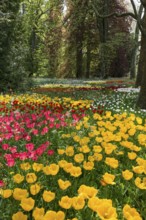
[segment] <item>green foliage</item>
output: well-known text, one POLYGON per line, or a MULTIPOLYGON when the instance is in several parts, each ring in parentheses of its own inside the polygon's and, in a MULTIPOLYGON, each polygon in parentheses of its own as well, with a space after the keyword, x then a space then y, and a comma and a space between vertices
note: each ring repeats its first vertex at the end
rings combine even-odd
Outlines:
POLYGON ((1 8, 0 7, 1 13, 0 22, 1 26, 0 37, 1 38, 0 45, 0 54, 1 58, 0 63, 0 91, 6 92, 10 90, 10 89, 15 90, 17 90, 23 88, 23 84, 27 79, 27 73, 25 68, 26 66, 25 60, 28 53, 27 48, 24 42, 22 35, 22 19, 20 13, 19 15, 19 10, 20 0, 18 1, 3 1, 1 8))
MULTIPOLYGON (((48 1, 42 0, 22 0, 12 1, 4 0, 0 9, 0 40, 0 54, 1 58, 0 63, 0 77, 1 87, 8 89, 7 87, 15 89, 21 86, 19 82, 27 81, 29 76, 44 76, 62 78, 87 78, 99 75, 97 71, 102 63, 106 64, 105 67, 105 72, 109 75, 112 63, 119 55, 117 52, 120 46, 123 47, 125 37, 114 26, 114 21, 111 22, 112 25, 110 37, 105 42, 101 42, 101 31, 99 21, 92 6, 92 1, 84 1, 78 0, 73 2, 66 0, 67 1, 53 0, 48 1)), ((102 0, 97 0, 97 6, 100 5, 100 9, 102 12, 102 0)), ((114 6, 110 5, 109 8, 114 6)))
POLYGON ((118 32, 111 38, 104 43, 100 43, 99 48, 100 51, 99 56, 100 61, 106 63, 106 68, 105 72, 107 73, 107 76, 115 77, 113 76, 120 77, 125 75, 128 71, 130 67, 130 62, 131 58, 127 59, 130 54, 132 46, 133 41, 132 40, 132 36, 131 38, 127 36, 127 34, 118 32), (124 48, 124 51, 120 51, 120 50, 124 48), (121 60, 121 62, 120 64, 118 60, 121 60), (128 62, 126 63, 125 63, 125 59, 128 62), (124 60, 122 60, 123 58, 124 60))

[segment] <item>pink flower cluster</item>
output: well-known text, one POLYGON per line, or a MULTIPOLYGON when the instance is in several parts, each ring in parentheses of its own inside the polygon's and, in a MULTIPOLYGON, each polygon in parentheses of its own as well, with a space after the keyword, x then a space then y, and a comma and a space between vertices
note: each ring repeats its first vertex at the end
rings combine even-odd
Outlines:
MULTIPOLYGON (((52 145, 51 140, 52 137, 50 131, 52 130, 56 132, 64 127, 71 126, 75 126, 78 121, 83 117, 84 117, 88 108, 80 106, 80 103, 75 109, 73 105, 68 106, 66 105, 56 104, 52 102, 48 103, 45 102, 41 104, 35 103, 21 103, 15 100, 11 104, 11 106, 8 106, 7 103, 3 102, 0 103, 0 112, 2 113, 0 116, 0 161, 4 166, 13 167, 16 163, 17 160, 25 160, 30 159, 35 161, 45 154, 45 155, 50 156, 54 155, 55 152, 52 145)), ((91 107, 92 112, 98 112, 102 109, 95 109, 91 107)), ((4 181, 0 179, 0 187, 4 187, 4 181)))
MULTIPOLYGON (((2 147, 3 150, 5 150, 9 151, 9 153, 5 153, 4 155, 5 161, 6 159, 7 166, 11 167, 15 165, 15 160, 17 159, 24 160, 28 159, 37 160, 39 156, 40 156, 46 151, 49 146, 50 143, 48 141, 42 144, 36 149, 34 149, 34 144, 32 143, 28 143, 25 145, 26 151, 20 152, 17 151, 17 147, 11 147, 7 144, 3 144, 2 147)), ((48 155, 50 155, 50 149, 48 152, 48 155)))
POLYGON ((0 115, 0 141, 1 145, 0 152, 2 149, 2 155, 6 162, 7 166, 11 167, 15 165, 16 159, 23 160, 29 159, 36 160, 45 153, 50 156, 54 154, 54 150, 48 149, 50 145, 50 136, 49 132, 51 129, 56 130, 69 125, 70 124, 75 125, 80 118, 84 116, 83 112, 80 117, 75 113, 69 114, 67 113, 63 114, 58 112, 54 112, 49 110, 42 110, 38 113, 26 113, 18 111, 10 112, 9 115, 0 115))

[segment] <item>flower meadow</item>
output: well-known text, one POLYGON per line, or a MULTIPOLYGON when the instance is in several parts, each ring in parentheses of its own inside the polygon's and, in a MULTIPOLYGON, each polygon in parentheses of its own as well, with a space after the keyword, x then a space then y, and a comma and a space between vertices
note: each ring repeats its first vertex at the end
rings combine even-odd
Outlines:
POLYGON ((121 93, 114 89, 110 89, 106 92, 92 89, 89 89, 89 96, 87 96, 87 90, 82 87, 80 95, 85 91, 85 96, 78 97, 75 92, 72 97, 67 90, 67 96, 58 97, 56 91, 54 96, 47 95, 45 86, 45 94, 34 93, 18 95, 13 94, 0 95, 0 201, 0 219, 5 220, 96 220, 146 220, 146 116, 145 112, 132 109, 133 98, 136 94, 132 92, 128 95, 121 93), (90 96, 93 90, 93 98, 90 96), (128 104, 122 103, 126 100, 128 104))

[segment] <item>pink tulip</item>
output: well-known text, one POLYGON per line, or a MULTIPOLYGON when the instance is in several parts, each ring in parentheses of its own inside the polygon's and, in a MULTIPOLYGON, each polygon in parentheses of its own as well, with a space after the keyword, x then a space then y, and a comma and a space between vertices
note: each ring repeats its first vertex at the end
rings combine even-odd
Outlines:
POLYGON ((5 185, 3 181, 4 180, 0 180, 0 187, 3 187, 5 185))
POLYGON ((34 148, 34 144, 32 143, 27 143, 25 146, 28 151, 31 152, 34 148))
POLYGON ((50 150, 52 149, 48 150, 47 154, 50 156, 54 154, 54 150, 50 150))

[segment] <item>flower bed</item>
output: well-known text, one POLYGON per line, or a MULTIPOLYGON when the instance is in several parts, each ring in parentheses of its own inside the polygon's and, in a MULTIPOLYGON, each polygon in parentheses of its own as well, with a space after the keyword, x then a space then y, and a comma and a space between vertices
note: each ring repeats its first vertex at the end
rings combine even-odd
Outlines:
POLYGON ((1 206, 0 213, 2 219, 7 220, 28 220, 97 220, 111 219, 110 220, 134 219, 138 220, 145 219, 146 213, 145 205, 146 203, 146 159, 145 155, 146 147, 146 124, 145 117, 129 111, 117 113, 113 111, 109 111, 103 106, 95 105, 94 100, 74 100, 70 98, 51 98, 35 94, 34 95, 8 96, 1 96, 0 127, 0 164, 2 169, 0 171, 0 202, 1 206))

